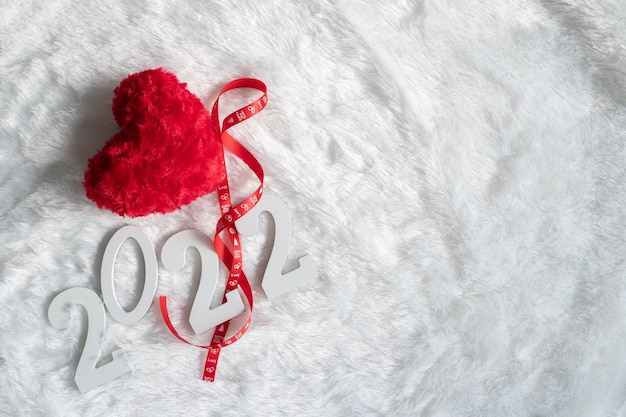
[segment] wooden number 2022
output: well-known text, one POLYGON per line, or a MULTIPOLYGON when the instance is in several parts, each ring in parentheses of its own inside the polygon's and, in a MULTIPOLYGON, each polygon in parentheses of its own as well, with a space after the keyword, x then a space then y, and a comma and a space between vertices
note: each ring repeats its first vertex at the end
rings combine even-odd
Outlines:
MULTIPOLYGON (((113 350, 113 361, 96 368, 100 348, 98 341, 103 339, 106 320, 105 306, 114 320, 127 325, 134 324, 147 314, 156 293, 158 282, 158 268, 155 251, 151 241, 141 228, 134 226, 124 226, 113 235, 106 246, 101 265, 101 283, 103 302, 93 290, 80 287, 67 289, 54 298, 48 309, 49 322, 55 327, 62 330, 69 322, 68 305, 79 304, 85 306, 88 321, 87 336, 75 375, 75 381, 80 391, 85 392, 131 371, 123 351, 119 349, 113 350), (129 312, 121 306, 116 296, 113 277, 115 261, 122 245, 128 238, 136 241, 142 253, 145 273, 142 294, 136 305, 129 312)), ((200 230, 185 230, 172 235, 164 245, 161 252, 161 262, 166 269, 173 272, 184 268, 186 250, 192 246, 199 251, 201 262, 201 273, 200 282, 190 313, 189 322, 195 334, 203 333, 226 321, 233 319, 246 310, 239 289, 226 293, 226 302, 214 308, 210 307, 217 286, 219 267, 219 262, 210 238, 200 230)), ((272 250, 262 281, 262 287, 268 298, 275 298, 299 286, 314 280, 318 275, 311 257, 306 255, 299 259, 300 266, 287 274, 282 273, 287 256, 291 235, 291 219, 288 208, 282 200, 270 195, 263 195, 256 206, 235 223, 237 228, 244 235, 254 234, 258 229, 258 220, 261 212, 267 212, 274 218, 275 236, 272 250)))
POLYGON ((68 309, 70 305, 80 304, 85 308, 87 315, 87 332, 84 347, 79 360, 75 374, 75 382, 81 394, 131 371, 130 367, 122 349, 117 349, 112 352, 112 361, 97 367, 96 366, 99 357, 100 345, 104 335, 106 319, 105 310, 100 298, 93 290, 82 287, 74 287, 66 290, 57 295, 50 304, 48 311, 48 317, 51 324, 58 329, 66 328, 70 320, 68 309))
POLYGON ((210 305, 213 299, 218 281, 219 265, 219 259, 212 246, 210 238, 204 233, 198 230, 183 230, 170 237, 163 246, 161 253, 161 260, 164 267, 173 272, 184 268, 186 250, 191 247, 195 247, 200 255, 201 263, 200 283, 189 316, 189 322, 195 334, 200 334, 209 330, 220 324, 232 319, 245 311, 245 308, 242 297, 238 290, 229 291, 226 295, 226 302, 216 307, 211 309, 210 305))
POLYGON ((259 225, 259 217, 262 212, 267 212, 273 217, 275 228, 273 247, 263 276, 262 287, 267 297, 272 299, 292 290, 296 287, 314 281, 318 276, 312 257, 307 254, 299 259, 299 267, 283 275, 284 264, 287 258, 292 231, 291 217, 287 205, 280 199, 271 195, 264 194, 257 204, 244 216, 236 221, 237 230, 244 235, 251 235, 257 232, 259 225))

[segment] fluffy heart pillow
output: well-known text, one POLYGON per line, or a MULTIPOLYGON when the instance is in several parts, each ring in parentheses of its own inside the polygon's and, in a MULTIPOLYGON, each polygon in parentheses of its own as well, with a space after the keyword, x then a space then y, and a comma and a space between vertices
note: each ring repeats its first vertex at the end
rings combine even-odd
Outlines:
POLYGON ((89 160, 84 183, 87 197, 97 203, 98 207, 104 207, 122 215, 134 217, 173 211, 203 195, 213 192, 224 175, 223 148, 217 133, 213 130, 210 115, 198 98, 186 89, 186 84, 180 83, 174 75, 160 68, 136 73, 124 79, 116 89, 112 107, 114 118, 122 130, 110 138, 102 149, 89 160))

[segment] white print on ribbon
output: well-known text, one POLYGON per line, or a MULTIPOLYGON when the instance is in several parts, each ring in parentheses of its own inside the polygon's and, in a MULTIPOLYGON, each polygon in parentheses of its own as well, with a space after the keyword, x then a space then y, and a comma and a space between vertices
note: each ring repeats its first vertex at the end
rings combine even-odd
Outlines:
POLYGON ((274 241, 273 246, 262 281, 262 287, 267 297, 273 299, 297 287, 314 281, 318 276, 312 257, 307 254, 298 260, 299 267, 283 275, 283 269, 287 257, 292 231, 291 217, 287 206, 280 198, 265 194, 255 206, 240 219, 235 224, 239 232, 244 235, 251 235, 257 232, 259 227, 259 217, 262 212, 267 212, 273 217, 275 226, 274 241))
MULTIPOLYGON (((115 232, 108 242, 102 259, 100 279, 104 303, 93 290, 81 287, 70 288, 57 295, 50 304, 47 317, 54 328, 65 329, 69 322, 68 306, 80 304, 86 309, 88 323, 86 341, 74 377, 75 382, 81 394, 132 371, 123 351, 118 348, 112 352, 113 361, 97 367, 106 321, 105 305, 114 320, 126 325, 134 324, 146 315, 154 299, 158 284, 158 266, 154 246, 149 238, 140 227, 127 225, 115 232), (123 244, 128 239, 136 240, 144 260, 145 271, 141 298, 130 311, 123 310, 116 296, 114 282, 114 267, 117 256, 123 244)), ((161 251, 161 262, 167 270, 174 272, 184 268, 186 250, 192 246, 198 250, 201 260, 201 278, 189 317, 189 322, 195 334, 200 334, 236 317, 246 310, 239 288, 226 293, 226 302, 216 307, 210 307, 216 288, 219 270, 219 260, 209 237, 201 231, 191 229, 178 232, 167 240, 161 251)), ((299 259, 299 267, 285 274, 282 272, 288 253, 292 230, 290 213, 284 202, 275 196, 264 195, 253 208, 236 221, 236 227, 244 235, 254 234, 258 229, 259 215, 266 211, 273 217, 275 226, 274 243, 262 281, 262 287, 266 295, 272 299, 316 279, 318 275, 311 257, 307 254, 299 259)), ((240 269, 242 264, 237 264, 235 269, 240 269)), ((237 339, 243 335, 238 333, 237 339)))
POLYGON ((175 272, 183 268, 185 264, 185 252, 192 247, 196 249, 200 255, 201 263, 201 272, 200 281, 189 317, 189 322, 195 334, 204 333, 220 324, 230 320, 245 312, 245 308, 239 288, 226 293, 226 302, 214 308, 209 308, 214 297, 218 281, 219 269, 219 259, 213 248, 211 239, 204 233, 198 230, 191 229, 178 232, 169 238, 164 245, 161 252, 161 261, 164 267, 171 272, 175 272))
POLYGON ((112 361, 96 367, 100 354, 100 345, 104 335, 106 320, 106 313, 101 299, 93 290, 82 287, 74 287, 66 290, 57 295, 50 304, 48 311, 48 318, 53 327, 60 329, 67 328, 70 321, 69 306, 80 304, 85 308, 87 315, 87 330, 85 342, 75 373, 74 379, 79 391, 83 393, 101 385, 131 371, 131 369, 123 351, 119 348, 112 351, 112 361))

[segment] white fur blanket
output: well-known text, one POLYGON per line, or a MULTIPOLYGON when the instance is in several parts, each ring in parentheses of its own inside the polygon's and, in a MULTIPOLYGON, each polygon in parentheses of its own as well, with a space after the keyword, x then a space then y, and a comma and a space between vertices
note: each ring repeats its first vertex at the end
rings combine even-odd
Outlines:
MULTIPOLYGON (((109 0, 97 1, 0 1, 0 416, 565 416, 626 416, 626 4, 623 0, 526 0, 503 2, 429 0, 371 1, 136 1, 109 0), (270 251, 272 226, 264 220, 261 233, 243 239, 244 264, 256 296, 251 328, 241 340, 222 351, 215 384, 200 380, 205 351, 179 342, 167 331, 156 301, 135 325, 118 324, 109 316, 101 350, 103 363, 120 347, 133 371, 81 394, 73 381, 84 338, 85 316, 81 307, 71 307, 69 328, 59 331, 48 322, 47 311, 52 299, 65 289, 80 286, 100 292, 100 263, 108 238, 125 223, 140 226, 159 252, 169 236, 191 227, 212 234, 220 211, 213 193, 171 214, 132 219, 99 209, 85 197, 82 181, 87 161, 118 129, 111 113, 113 90, 126 75, 157 66, 173 71, 209 107, 223 84, 238 77, 255 77, 268 84, 268 108, 232 131, 256 156, 266 171, 266 190, 284 200, 292 212, 293 236, 287 267, 304 254, 312 255, 320 275, 316 281, 270 301, 260 289, 262 266, 270 251)), ((190 253, 190 264, 179 274, 160 270, 157 294, 168 294, 174 319, 184 333, 191 334, 185 318, 198 283, 199 260, 190 253)), ((124 245, 116 262, 116 291, 123 306, 132 306, 141 290, 141 255, 131 244, 124 245)), ((240 199, 258 184, 246 168, 229 156, 232 183, 240 199)), ((193 339, 207 343, 207 333, 193 339)))

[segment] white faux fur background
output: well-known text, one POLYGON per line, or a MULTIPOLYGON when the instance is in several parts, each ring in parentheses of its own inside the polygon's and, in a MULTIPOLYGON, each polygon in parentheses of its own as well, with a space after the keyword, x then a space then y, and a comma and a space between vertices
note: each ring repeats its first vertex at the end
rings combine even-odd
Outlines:
MULTIPOLYGON (((431 0, 367 1, 121 1, 0 1, 0 416, 559 416, 626 416, 626 6, 623 0, 528 0, 497 2, 431 0), (204 351, 180 343, 167 331, 155 302, 143 320, 129 327, 109 319, 102 349, 105 361, 115 347, 123 348, 134 372, 81 395, 72 380, 80 352, 84 313, 76 306, 68 330, 57 330, 48 323, 47 309, 54 296, 68 287, 83 286, 99 291, 100 262, 108 238, 125 223, 143 227, 159 251, 167 238, 181 229, 196 228, 212 234, 220 209, 213 193, 174 213, 129 220, 98 208, 86 198, 81 184, 87 161, 118 129, 111 113, 113 90, 127 74, 160 66, 172 71, 209 107, 222 84, 239 77, 257 77, 268 84, 269 107, 232 131, 254 153, 266 169, 266 190, 282 198, 292 210, 294 232, 289 263, 308 252, 314 258, 321 277, 314 283, 270 302, 260 290, 260 272, 269 252, 272 229, 267 221, 262 233, 243 239, 245 266, 256 294, 252 327, 239 342, 223 350, 215 384, 200 380, 204 351)), ((160 272, 158 294, 168 294, 175 319, 182 329, 198 282, 199 262, 195 256, 181 273, 160 272)), ((118 296, 127 307, 137 297, 141 258, 133 244, 124 244, 115 268, 118 296)), ((231 183, 241 198, 257 185, 249 171, 230 156, 231 183)))

